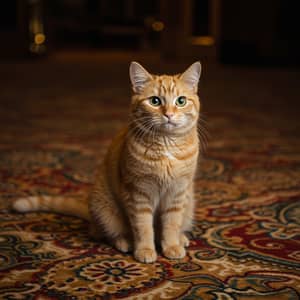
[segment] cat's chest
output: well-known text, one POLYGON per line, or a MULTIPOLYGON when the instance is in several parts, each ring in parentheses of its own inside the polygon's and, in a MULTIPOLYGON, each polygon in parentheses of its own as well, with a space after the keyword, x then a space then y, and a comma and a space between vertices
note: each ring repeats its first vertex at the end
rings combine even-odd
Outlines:
POLYGON ((158 178, 160 182, 174 180, 172 179, 177 178, 194 173, 195 166, 197 162, 198 151, 196 145, 189 147, 180 147, 178 146, 161 148, 149 147, 151 148, 138 147, 135 145, 129 149, 129 159, 126 167, 130 169, 134 168, 133 172, 140 177, 153 175, 154 178, 158 178))
POLYGON ((175 153, 173 153, 168 150, 167 150, 163 152, 162 155, 163 156, 168 159, 172 161, 175 160, 176 160, 176 156, 173 154, 175 153))
POLYGON ((191 156, 187 157, 186 153, 174 151, 166 150, 161 153, 160 158, 153 167, 152 171, 164 182, 168 181, 172 181, 174 179, 181 178, 186 176, 190 177, 190 175, 194 173, 195 167, 197 160, 196 153, 191 156))

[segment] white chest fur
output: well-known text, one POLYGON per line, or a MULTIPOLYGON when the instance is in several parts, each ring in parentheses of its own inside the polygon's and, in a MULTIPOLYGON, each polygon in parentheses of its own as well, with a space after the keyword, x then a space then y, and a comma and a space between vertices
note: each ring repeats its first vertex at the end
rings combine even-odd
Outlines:
POLYGON ((165 153, 164 153, 167 158, 171 160, 175 159, 175 157, 172 153, 167 150, 166 149, 165 153))

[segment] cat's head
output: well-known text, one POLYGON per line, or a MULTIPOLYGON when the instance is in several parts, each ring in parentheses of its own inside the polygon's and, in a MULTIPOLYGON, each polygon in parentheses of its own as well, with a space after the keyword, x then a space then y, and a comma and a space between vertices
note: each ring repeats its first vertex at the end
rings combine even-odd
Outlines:
POLYGON ((131 111, 131 118, 140 126, 145 130, 154 131, 169 135, 174 134, 184 134, 196 126, 198 119, 200 108, 199 98, 197 94, 198 88, 198 84, 201 72, 201 66, 200 62, 196 62, 189 67, 185 72, 173 76, 167 75, 155 75, 151 74, 137 62, 132 62, 130 66, 130 76, 132 87, 134 93, 132 98, 131 111))

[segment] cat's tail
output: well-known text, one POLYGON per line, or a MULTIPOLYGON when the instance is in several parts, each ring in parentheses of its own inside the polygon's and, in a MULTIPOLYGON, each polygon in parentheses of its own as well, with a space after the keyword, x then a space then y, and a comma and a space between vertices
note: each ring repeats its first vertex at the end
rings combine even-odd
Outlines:
POLYGON ((27 197, 18 199, 12 204, 12 208, 17 211, 22 213, 29 212, 42 211, 58 213, 75 216, 79 217, 83 219, 90 220, 90 216, 88 208, 87 200, 72 198, 68 197, 54 196, 31 196, 27 197))

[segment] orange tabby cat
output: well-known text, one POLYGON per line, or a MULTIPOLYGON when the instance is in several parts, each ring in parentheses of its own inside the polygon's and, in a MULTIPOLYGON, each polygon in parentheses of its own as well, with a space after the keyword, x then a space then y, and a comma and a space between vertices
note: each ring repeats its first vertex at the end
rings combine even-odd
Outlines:
POLYGON ((155 237, 161 244, 163 254, 170 259, 179 259, 185 256, 185 247, 189 242, 184 232, 190 229, 193 216, 194 203, 193 190, 193 180, 196 169, 199 149, 197 126, 200 108, 200 104, 197 92, 201 69, 200 62, 193 63, 183 74, 173 76, 163 75, 159 76, 150 74, 138 63, 132 62, 130 66, 130 77, 133 89, 133 94, 131 104, 130 121, 127 127, 119 133, 110 146, 102 164, 97 173, 94 188, 88 200, 82 202, 62 197, 38 196, 19 199, 13 205, 14 209, 21 212, 44 210, 76 215, 91 220, 93 235, 100 238, 105 237, 109 239, 118 250, 125 252, 133 249, 135 258, 141 262, 150 263, 156 261, 155 237))

